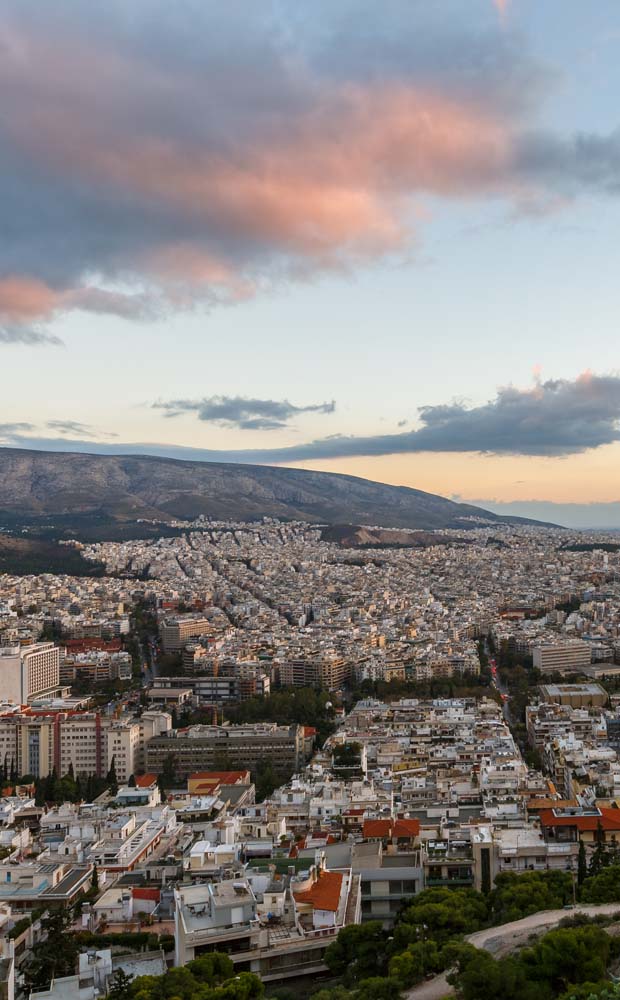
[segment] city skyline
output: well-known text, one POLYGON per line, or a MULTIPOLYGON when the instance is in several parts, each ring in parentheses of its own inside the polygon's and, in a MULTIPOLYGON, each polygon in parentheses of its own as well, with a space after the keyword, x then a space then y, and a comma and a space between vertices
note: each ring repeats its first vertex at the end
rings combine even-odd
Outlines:
POLYGON ((588 5, 481 0, 437 4, 392 0, 380 9, 362 2, 314 3, 310 9, 273 2, 250 10, 244 5, 137 3, 130 14, 119 1, 99 11, 83 2, 62 2, 47 10, 24 0, 7 4, 0 21, 4 214, 0 252, 0 363, 4 377, 0 445, 119 453, 132 452, 299 466, 411 486, 491 507, 579 526, 620 527, 620 387, 616 325, 618 299, 613 250, 619 212, 620 123, 613 98, 620 82, 616 55, 620 17, 614 2, 588 5))

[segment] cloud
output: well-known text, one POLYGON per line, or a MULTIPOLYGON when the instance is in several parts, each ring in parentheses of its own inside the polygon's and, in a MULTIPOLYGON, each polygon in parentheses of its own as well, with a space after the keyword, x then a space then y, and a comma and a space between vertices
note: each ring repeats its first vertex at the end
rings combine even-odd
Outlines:
MULTIPOLYGON (((45 428, 56 432, 62 436, 58 438, 37 438, 37 425, 27 422, 0 423, 0 439, 4 445, 16 445, 20 447, 37 447, 39 441, 51 441, 66 447, 75 444, 75 440, 69 437, 72 435, 79 439, 90 438, 95 435, 107 438, 116 438, 118 434, 107 432, 99 432, 91 426, 74 420, 51 420, 45 423, 45 428)), ((100 442, 88 441, 89 445, 96 445, 100 442)))
POLYGON ((20 325, 6 326, 0 324, 0 345, 15 344, 21 344, 29 346, 44 346, 48 345, 57 346, 62 345, 62 341, 58 337, 35 328, 20 325))
POLYGON ((0 423, 0 438, 12 438, 13 436, 32 431, 35 429, 34 425, 26 422, 14 422, 12 423, 0 423))
MULTIPOLYGON (((547 380, 527 389, 508 387, 499 389, 495 398, 480 406, 468 407, 461 402, 419 407, 420 425, 417 429, 393 434, 359 437, 334 434, 316 440, 287 447, 234 450, 205 449, 153 443, 110 444, 94 441, 42 438, 16 433, 11 441, 15 446, 125 454, 149 454, 206 461, 219 461, 262 464, 288 464, 303 461, 398 454, 461 452, 558 457, 578 453, 620 440, 620 376, 585 373, 574 380, 547 380)), ((241 426, 240 421, 287 421, 283 415, 260 413, 250 407, 246 418, 241 408, 233 405, 226 416, 210 416, 206 418, 226 421, 235 426, 241 426)), ((219 404, 207 400, 191 403, 185 408, 198 412, 202 403, 208 404, 207 412, 216 413, 219 404)), ((158 405, 176 407, 171 413, 183 412, 184 401, 158 405)), ((332 413, 332 404, 319 404, 318 410, 332 413)), ((243 400, 245 404, 272 402, 243 400)), ((292 408, 298 412, 307 408, 292 408)))
POLYGON ((496 21, 482 4, 478 13, 453 0, 435 6, 426 0, 386 0, 380 10, 369 0, 317 0, 311 5, 206 0, 110 2, 103 7, 83 0, 59 0, 48 7, 31 0, 6 0, 0 30, 0 183, 3 193, 3 239, 0 245, 0 324, 3 342, 50 343, 33 325, 74 310, 111 314, 126 320, 148 320, 187 308, 243 301, 278 282, 367 264, 384 255, 405 252, 416 238, 416 207, 424 199, 504 198, 520 208, 590 192, 616 198, 620 165, 619 134, 567 136, 536 130, 536 115, 554 74, 529 55, 522 38, 496 21))
POLYGON ((77 435, 83 437, 88 436, 93 434, 93 428, 89 425, 79 422, 71 420, 51 420, 46 423, 46 427, 52 430, 55 430, 64 435, 77 435))
POLYGON ((223 427, 250 430, 272 430, 286 427, 296 416, 306 413, 332 414, 335 410, 335 401, 296 407, 287 400, 265 400, 253 398, 221 396, 214 396, 200 400, 181 400, 153 403, 153 408, 163 410, 166 417, 173 418, 187 412, 196 412, 199 420, 214 423, 223 427))

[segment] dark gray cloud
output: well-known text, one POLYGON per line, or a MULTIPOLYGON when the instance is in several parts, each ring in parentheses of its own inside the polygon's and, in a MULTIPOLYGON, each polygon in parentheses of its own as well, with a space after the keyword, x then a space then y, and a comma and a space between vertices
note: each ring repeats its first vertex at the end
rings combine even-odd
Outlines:
POLYGON ((604 136, 585 132, 567 138, 538 132, 521 136, 515 149, 515 168, 517 175, 530 178, 552 194, 554 187, 558 193, 576 195, 583 191, 587 191, 614 197, 620 196, 620 128, 604 136))
POLYGON ((10 422, 8 423, 0 423, 0 438, 7 438, 12 439, 15 435, 19 435, 35 430, 35 425, 25 422, 10 422))
POLYGON ((56 431, 64 435, 91 436, 95 433, 91 426, 77 421, 69 420, 52 420, 45 423, 48 429, 56 431))
POLYGON ((0 342, 51 343, 31 322, 78 309, 141 321, 195 305, 239 301, 276 282, 335 268, 350 268, 384 253, 401 252, 411 238, 406 201, 411 197, 479 198, 489 194, 532 204, 588 192, 617 197, 620 159, 618 134, 567 136, 532 130, 542 100, 554 83, 554 73, 528 52, 527 41, 498 20, 491 4, 465 4, 460 0, 388 0, 379 7, 370 0, 316 0, 312 3, 182 0, 174 5, 164 0, 111 0, 102 6, 85 0, 5 0, 0 35, 0 185, 3 194, 0 287, 0 342))
POLYGON ((37 438, 24 434, 14 434, 11 442, 19 446, 130 454, 151 454, 188 459, 263 464, 288 464, 296 462, 348 457, 429 452, 474 452, 500 455, 561 456, 573 454, 620 441, 620 376, 585 373, 574 380, 548 380, 526 390, 510 387, 500 389, 494 399, 480 406, 467 407, 463 402, 419 407, 420 427, 412 431, 362 437, 333 435, 298 445, 270 449, 214 450, 148 443, 108 444, 92 441, 37 438))
MULTIPOLYGON (((87 424, 72 420, 51 420, 45 423, 45 429, 53 431, 62 436, 48 439, 59 444, 64 443, 66 447, 75 444, 75 439, 89 439, 88 444, 93 443, 90 439, 98 437, 115 438, 119 435, 108 432, 101 432, 87 424)), ((17 444, 21 446, 37 447, 34 443, 39 440, 48 441, 47 437, 41 438, 37 437, 39 430, 35 424, 24 422, 14 422, 10 423, 0 423, 0 439, 5 444, 17 444)))
POLYGON ((243 397, 213 396, 199 400, 187 400, 159 401, 152 404, 153 408, 162 410, 166 417, 173 418, 188 412, 195 412, 201 421, 211 422, 223 427, 247 430, 272 430, 284 428, 298 415, 308 413, 330 414, 335 412, 336 405, 334 400, 327 402, 302 406, 297 406, 286 400, 270 400, 243 397))
POLYGON ((61 339, 54 335, 42 331, 17 324, 6 326, 0 325, 0 345, 15 344, 22 344, 28 346, 58 346, 62 345, 61 339))

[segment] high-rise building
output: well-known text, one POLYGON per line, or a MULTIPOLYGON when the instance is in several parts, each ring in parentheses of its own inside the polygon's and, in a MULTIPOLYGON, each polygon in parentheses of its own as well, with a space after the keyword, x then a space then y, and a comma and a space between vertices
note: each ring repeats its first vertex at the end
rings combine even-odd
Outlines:
POLYGON ((203 615, 190 615, 167 618, 160 624, 160 633, 163 651, 167 653, 181 651, 188 640, 198 637, 210 631, 211 627, 210 623, 203 615))
POLYGON ((34 698, 47 693, 53 694, 59 687, 60 649, 50 642, 42 642, 23 648, 16 646, 0 648, 0 701, 16 704, 25 704, 34 698))

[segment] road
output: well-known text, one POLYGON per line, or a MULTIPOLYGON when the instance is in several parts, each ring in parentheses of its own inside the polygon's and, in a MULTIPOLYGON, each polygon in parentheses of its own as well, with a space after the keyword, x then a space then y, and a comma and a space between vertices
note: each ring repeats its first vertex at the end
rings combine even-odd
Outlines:
MULTIPOLYGON (((549 930, 558 925, 562 919, 578 913, 593 916, 598 914, 611 915, 620 913, 620 903, 597 905, 578 905, 568 910, 563 909, 543 911, 510 923, 476 932, 465 939, 470 943, 489 952, 496 957, 500 957, 528 943, 529 936, 535 932, 549 930)), ((454 990, 447 981, 446 975, 443 974, 423 982, 403 994, 411 1000, 441 1000, 445 997, 454 995, 454 990)))
POLYGON ((513 721, 511 717, 510 708, 510 696, 507 688, 500 679, 496 659, 491 654, 490 648, 485 639, 485 650, 489 659, 489 663, 492 674, 492 679, 491 683, 502 697, 502 710, 506 722, 510 727, 513 721))

